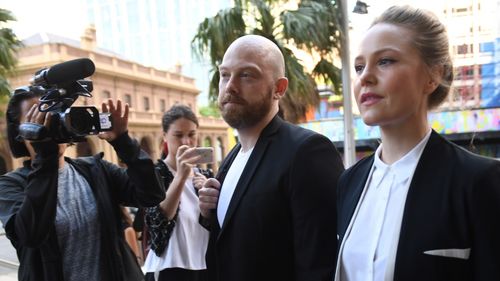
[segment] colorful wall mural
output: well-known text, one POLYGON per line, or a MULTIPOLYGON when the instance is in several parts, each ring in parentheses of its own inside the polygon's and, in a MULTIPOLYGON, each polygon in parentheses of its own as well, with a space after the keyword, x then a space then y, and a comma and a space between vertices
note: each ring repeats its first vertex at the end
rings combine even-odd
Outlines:
MULTIPOLYGON (((452 111, 438 112, 429 114, 429 121, 433 129, 442 134, 467 133, 473 132, 500 131, 500 108, 482 109, 458 111, 452 111)), ((312 121, 307 123, 301 124, 301 126, 320 133, 326 136, 331 140, 335 142, 344 140, 344 127, 342 118, 337 118, 318 121, 312 121)), ((374 127, 365 125, 360 117, 355 117, 353 121, 355 140, 374 139, 380 138, 380 133, 378 127, 374 127)))

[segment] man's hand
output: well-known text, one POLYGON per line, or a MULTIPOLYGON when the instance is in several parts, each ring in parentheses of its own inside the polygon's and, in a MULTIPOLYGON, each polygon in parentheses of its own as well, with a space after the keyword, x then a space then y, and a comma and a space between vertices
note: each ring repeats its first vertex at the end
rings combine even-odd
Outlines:
POLYGON ((199 203, 201 215, 205 218, 210 218, 212 210, 216 209, 220 192, 220 185, 219 181, 213 178, 209 178, 205 183, 198 193, 199 197, 199 203))
POLYGON ((122 102, 118 98, 116 108, 111 99, 109 99, 106 103, 102 103, 102 113, 110 113, 112 124, 112 129, 113 130, 99 133, 98 137, 105 140, 109 142, 115 140, 119 136, 126 132, 128 128, 128 123, 129 105, 125 104, 123 111, 122 108, 122 102))

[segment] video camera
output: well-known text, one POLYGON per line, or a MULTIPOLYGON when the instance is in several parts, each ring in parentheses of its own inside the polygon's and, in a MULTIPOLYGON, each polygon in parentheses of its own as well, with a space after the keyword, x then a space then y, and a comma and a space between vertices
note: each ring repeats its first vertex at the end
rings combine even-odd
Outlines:
MULTIPOLYGON (((96 107, 88 106, 80 106, 70 107, 79 96, 88 97, 92 97, 93 83, 89 80, 83 79, 90 76, 95 72, 95 65, 90 59, 82 58, 61 63, 48 68, 42 69, 36 72, 34 77, 30 80, 31 84, 28 88, 30 91, 43 92, 38 108, 40 112, 50 112, 51 116, 49 128, 43 126, 38 124, 28 123, 21 124, 19 128, 19 135, 24 139, 32 141, 39 141, 51 139, 59 143, 80 142, 84 141, 87 135, 97 134, 104 131, 108 131, 112 129, 112 121, 109 113, 99 113, 96 107)), ((22 87, 15 90, 14 94, 18 91, 26 90, 26 87, 22 87)))

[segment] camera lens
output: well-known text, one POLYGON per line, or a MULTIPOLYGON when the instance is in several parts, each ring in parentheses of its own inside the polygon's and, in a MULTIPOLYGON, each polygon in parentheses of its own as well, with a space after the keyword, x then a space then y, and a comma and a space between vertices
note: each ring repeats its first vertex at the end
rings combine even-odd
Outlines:
POLYGON ((66 110, 64 121, 65 126, 68 132, 76 136, 84 136, 88 135, 91 130, 92 132, 93 126, 93 118, 90 112, 88 112, 86 108, 73 107, 66 110))

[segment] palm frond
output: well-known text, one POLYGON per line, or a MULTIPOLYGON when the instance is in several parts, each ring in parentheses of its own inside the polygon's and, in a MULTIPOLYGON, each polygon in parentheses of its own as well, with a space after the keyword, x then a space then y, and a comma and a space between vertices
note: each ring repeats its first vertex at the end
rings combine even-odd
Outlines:
POLYGON ((336 94, 341 94, 342 82, 341 74, 341 70, 330 62, 325 59, 321 59, 316 65, 312 72, 313 76, 321 78, 325 84, 332 85, 336 94))
POLYGON ((222 59, 225 51, 232 41, 245 34, 246 27, 242 15, 242 10, 237 7, 219 11, 216 16, 210 18, 206 18, 199 26, 196 34, 191 43, 195 55, 199 58, 203 58, 208 54, 211 60, 212 65, 218 65, 222 59))
POLYGON ((304 48, 310 51, 315 51, 321 54, 335 52, 340 47, 340 39, 338 14, 339 14, 337 6, 330 1, 301 1, 297 10, 284 11, 280 16, 283 27, 283 37, 287 40, 292 40, 300 48, 304 48))
POLYGON ((218 87, 220 76, 219 70, 215 68, 211 70, 211 78, 210 80, 208 92, 209 96, 209 103, 213 105, 215 105, 217 104, 218 92, 218 87))
MULTIPOLYGON (((0 29, 0 96, 8 96, 10 92, 10 88, 9 84, 7 80, 7 76, 11 75, 14 71, 17 64, 17 60, 16 53, 21 46, 22 48, 22 43, 16 36, 13 31, 9 28, 4 27, 0 29)), ((0 24, 2 25, 6 22, 15 20, 15 18, 10 11, 0 8, 0 24)))
POLYGON ((191 42, 193 52, 199 57, 210 56, 212 68, 209 96, 210 102, 215 103, 218 95, 218 86, 219 78, 218 67, 228 46, 236 39, 246 33, 261 35, 276 43, 283 53, 285 58, 286 75, 289 81, 289 86, 286 94, 280 102, 286 120, 295 123, 302 120, 307 110, 312 106, 317 106, 319 102, 316 82, 314 78, 320 77, 327 83, 333 85, 337 93, 341 86, 339 70, 331 62, 331 58, 339 54, 340 44, 340 15, 337 1, 327 0, 304 0, 300 1, 297 9, 292 11, 286 10, 280 11, 285 0, 234 0, 235 8, 220 11, 215 17, 205 19, 199 26, 198 32, 191 42), (307 72, 288 46, 291 45, 319 55, 321 59, 311 73, 307 72), (249 19, 246 23, 244 19, 249 19))
POLYGON ((5 9, 0 8, 0 22, 15 21, 16 19, 10 11, 5 9))
POLYGON ((309 106, 317 106, 319 102, 319 97, 316 88, 316 84, 310 75, 307 74, 297 58, 293 54, 291 50, 287 48, 282 48, 285 59, 286 76, 288 77, 289 83, 287 93, 282 100, 282 106, 286 119, 291 122, 296 123, 302 119, 306 112, 309 106))
POLYGON ((256 18, 258 23, 258 27, 254 29, 253 34, 257 34, 261 35, 263 34, 267 35, 266 37, 273 34, 273 33, 275 26, 275 20, 271 12, 271 8, 269 4, 264 1, 255 1, 255 0, 251 2, 256 6, 259 15, 255 15, 255 19, 256 18))

